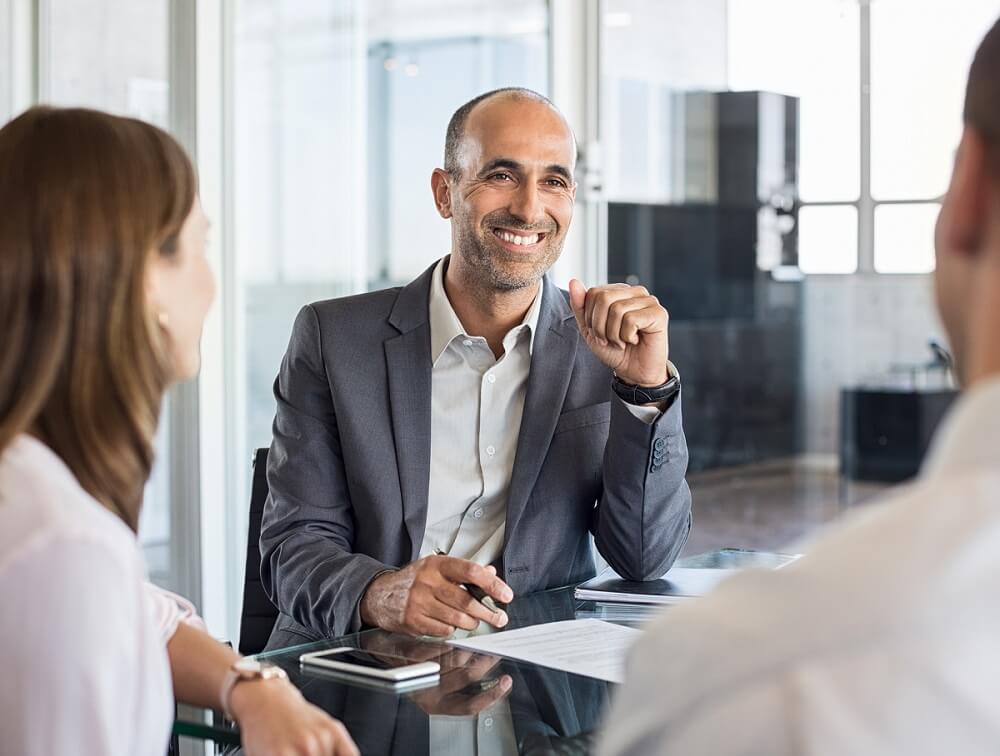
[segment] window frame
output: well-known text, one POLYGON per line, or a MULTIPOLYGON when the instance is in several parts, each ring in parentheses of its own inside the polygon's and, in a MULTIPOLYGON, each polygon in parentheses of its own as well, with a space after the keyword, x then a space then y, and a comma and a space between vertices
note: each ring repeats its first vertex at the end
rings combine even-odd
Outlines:
POLYGON ((871 187, 872 148, 871 109, 871 54, 872 46, 871 23, 871 0, 857 0, 859 7, 859 38, 860 60, 859 92, 860 102, 860 183, 858 199, 852 202, 842 201, 800 201, 798 207, 854 207, 858 215, 858 238, 856 266, 852 273, 803 273, 810 276, 876 275, 883 276, 913 276, 928 275, 924 272, 879 272, 875 266, 875 216, 877 207, 893 205, 908 205, 941 204, 943 197, 916 197, 878 200, 873 197, 871 187))

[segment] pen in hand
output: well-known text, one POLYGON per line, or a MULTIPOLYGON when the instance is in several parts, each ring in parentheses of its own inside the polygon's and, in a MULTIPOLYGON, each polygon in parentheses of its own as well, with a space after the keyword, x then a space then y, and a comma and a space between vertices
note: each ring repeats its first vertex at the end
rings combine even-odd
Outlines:
MULTIPOLYGON (((487 608, 490 612, 499 612, 502 607, 489 595, 481 588, 475 584, 463 583, 460 585, 477 601, 487 608)), ((449 554, 439 548, 435 548, 434 553, 439 556, 449 556, 449 554)))

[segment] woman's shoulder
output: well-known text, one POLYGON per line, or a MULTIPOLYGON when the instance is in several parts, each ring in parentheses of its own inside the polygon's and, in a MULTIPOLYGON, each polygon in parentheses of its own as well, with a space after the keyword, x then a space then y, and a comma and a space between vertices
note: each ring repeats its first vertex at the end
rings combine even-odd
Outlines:
POLYGON ((28 436, 18 436, 0 455, 0 575, 13 562, 55 559, 63 561, 71 556, 86 556, 91 552, 99 562, 112 564, 120 576, 134 580, 142 576, 141 559, 135 535, 122 521, 93 498, 82 488, 59 457, 42 443, 28 436))

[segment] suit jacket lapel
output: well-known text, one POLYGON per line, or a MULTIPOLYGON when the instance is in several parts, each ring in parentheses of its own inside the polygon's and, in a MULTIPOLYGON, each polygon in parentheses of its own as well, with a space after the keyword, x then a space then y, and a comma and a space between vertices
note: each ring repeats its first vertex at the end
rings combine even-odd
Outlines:
POLYGON ((393 433, 403 508, 403 518, 411 543, 411 560, 417 557, 423 539, 427 514, 430 466, 432 367, 430 353, 430 329, 428 321, 428 305, 432 266, 420 277, 402 289, 388 320, 401 334, 384 342, 393 433))
POLYGON ((508 543, 527 502, 540 471, 565 399, 573 369, 579 338, 579 332, 569 305, 561 291, 545 277, 537 332, 533 343, 531 365, 508 497, 504 549, 508 543))

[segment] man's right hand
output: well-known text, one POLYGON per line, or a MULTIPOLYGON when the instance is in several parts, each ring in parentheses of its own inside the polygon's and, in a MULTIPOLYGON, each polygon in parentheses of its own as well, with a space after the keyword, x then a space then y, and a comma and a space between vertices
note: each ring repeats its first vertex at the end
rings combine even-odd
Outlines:
POLYGON ((509 618, 501 609, 493 613, 460 586, 464 583, 477 585, 497 602, 508 603, 514 598, 509 586, 497 576, 495 568, 455 557, 431 555, 412 563, 400 570, 386 573, 376 578, 369 586, 361 601, 360 610, 362 622, 393 632, 444 637, 450 635, 457 629, 474 630, 482 620, 497 628, 505 627, 509 618))

